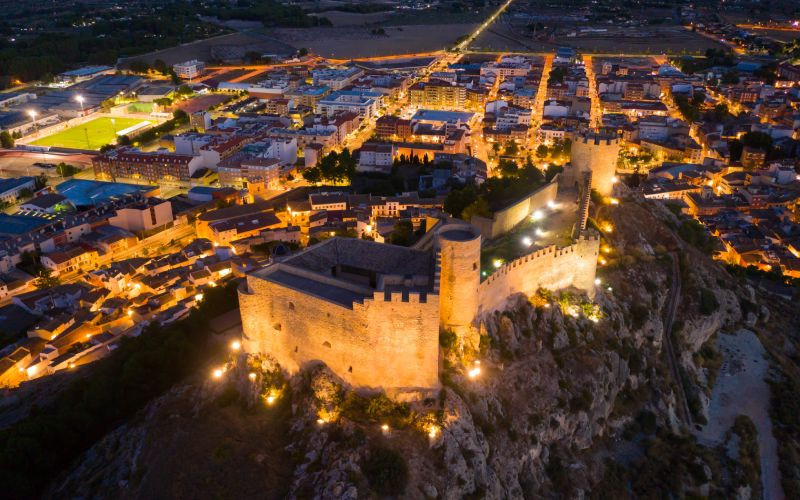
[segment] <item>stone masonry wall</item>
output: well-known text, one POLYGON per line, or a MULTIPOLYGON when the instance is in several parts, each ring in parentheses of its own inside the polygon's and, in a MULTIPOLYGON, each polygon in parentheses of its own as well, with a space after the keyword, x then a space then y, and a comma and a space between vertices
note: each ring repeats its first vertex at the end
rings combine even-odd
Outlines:
POLYGON ((496 271, 479 285, 479 305, 478 316, 500 309, 512 294, 521 293, 531 297, 540 288, 555 290, 572 286, 587 292, 590 297, 594 297, 597 258, 599 253, 599 239, 592 237, 586 238, 582 236, 572 245, 562 248, 551 246, 537 251, 508 263, 496 271))
POLYGON ((438 387, 438 352, 439 306, 438 296, 429 294, 425 303, 420 303, 418 295, 410 294, 404 302, 398 293, 386 302, 382 291, 362 303, 356 303, 350 308, 250 275, 240 291, 240 306, 243 323, 245 350, 272 355, 288 373, 295 373, 306 364, 321 361, 345 381, 356 387, 380 388, 388 391, 438 387))
POLYGON ((480 230, 482 236, 487 239, 493 239, 509 231, 536 210, 544 207, 548 202, 556 199, 558 186, 558 175, 547 184, 534 191, 528 196, 510 206, 495 212, 491 219, 479 216, 473 216, 469 222, 480 230))

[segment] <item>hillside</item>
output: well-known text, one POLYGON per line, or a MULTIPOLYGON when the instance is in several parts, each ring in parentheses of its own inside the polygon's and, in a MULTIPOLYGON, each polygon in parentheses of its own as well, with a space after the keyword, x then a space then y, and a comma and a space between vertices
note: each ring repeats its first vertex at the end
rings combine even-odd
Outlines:
POLYGON ((781 401, 796 401, 798 323, 790 317, 791 306, 738 279, 675 234, 682 223, 667 208, 629 199, 618 207, 606 207, 594 217, 612 223, 615 229, 606 235, 607 253, 595 306, 576 291, 541 291, 534 298, 514 297, 505 311, 482 319, 480 353, 464 351, 446 337, 442 338, 441 380, 445 388, 437 399, 402 404, 377 395, 356 395, 322 365, 286 381, 268 359, 231 355, 221 379, 209 378, 207 363, 94 444, 49 487, 48 497, 139 498, 165 497, 276 498, 368 498, 373 494, 411 498, 631 498, 699 495, 717 498, 759 498, 796 492, 798 436, 797 414, 780 406, 781 401), (778 439, 778 451, 765 449, 765 426, 743 405, 728 408, 729 415, 742 415, 726 425, 717 440, 698 440, 695 435, 720 422, 713 390, 719 373, 732 373, 720 336, 745 330, 755 332, 768 353, 773 392, 772 427, 778 439), (779 462, 780 476, 768 466, 779 462), (779 482, 761 481, 765 474, 779 482))

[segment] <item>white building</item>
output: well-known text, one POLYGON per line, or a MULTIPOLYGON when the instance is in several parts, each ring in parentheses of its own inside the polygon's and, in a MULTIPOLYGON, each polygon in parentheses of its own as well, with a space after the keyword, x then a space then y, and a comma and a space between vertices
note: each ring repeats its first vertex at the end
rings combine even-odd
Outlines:
POLYGON ((205 63, 198 60, 192 60, 173 65, 173 69, 178 77, 182 79, 190 80, 201 75, 205 68, 205 63))
POLYGON ((34 177, 19 177, 21 178, 0 179, 0 202, 13 203, 18 199, 21 191, 27 189, 32 192, 35 187, 35 181, 34 177))
POLYGON ((316 113, 322 115, 330 117, 341 111, 354 112, 363 118, 368 119, 375 115, 380 107, 383 95, 377 92, 363 91, 338 91, 330 94, 319 101, 316 106, 316 113))
POLYGON ((128 206, 117 210, 115 215, 109 218, 109 224, 113 226, 121 228, 134 233, 144 232, 164 227, 168 224, 173 221, 172 205, 169 201, 153 198, 148 198, 147 201, 128 206))
POLYGON ((313 85, 318 86, 326 86, 335 91, 339 90, 350 84, 365 73, 362 69, 355 67, 342 69, 332 68, 321 69, 312 71, 313 85))
POLYGON ((363 172, 370 171, 387 172, 391 171, 395 152, 394 145, 390 143, 367 143, 361 146, 358 166, 357 170, 363 172))

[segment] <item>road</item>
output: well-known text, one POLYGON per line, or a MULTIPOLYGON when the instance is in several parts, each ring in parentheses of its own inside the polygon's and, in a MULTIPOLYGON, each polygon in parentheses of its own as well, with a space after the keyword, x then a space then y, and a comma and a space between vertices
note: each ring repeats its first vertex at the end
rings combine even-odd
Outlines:
POLYGON ((679 270, 678 258, 675 252, 671 252, 670 255, 672 261, 671 282, 672 282, 666 306, 666 310, 664 320, 664 343, 671 374, 673 381, 673 386, 677 388, 676 399, 678 416, 685 426, 691 428, 692 421, 682 380, 678 366, 677 355, 672 340, 672 330, 677 309, 681 293, 681 278, 679 270))
POLYGON ((589 97, 591 102, 590 107, 590 127, 597 129, 599 129, 602 124, 602 115, 599 96, 598 96, 593 63, 593 55, 583 55, 584 66, 589 88, 589 97))
POLYGON ((494 23, 498 16, 504 12, 513 1, 514 0, 508 0, 502 5, 474 31, 454 48, 458 51, 463 51, 485 30, 494 23))

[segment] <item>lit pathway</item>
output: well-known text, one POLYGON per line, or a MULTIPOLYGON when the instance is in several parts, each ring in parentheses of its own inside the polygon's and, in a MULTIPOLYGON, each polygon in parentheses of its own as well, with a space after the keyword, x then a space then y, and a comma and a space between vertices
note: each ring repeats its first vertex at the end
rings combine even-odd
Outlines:
POLYGON ((534 103, 532 121, 535 124, 531 131, 533 144, 536 145, 539 143, 539 128, 543 120, 543 109, 547 96, 547 92, 548 82, 554 58, 553 54, 547 54, 543 56, 544 61, 541 79, 537 91, 536 97, 534 103))

